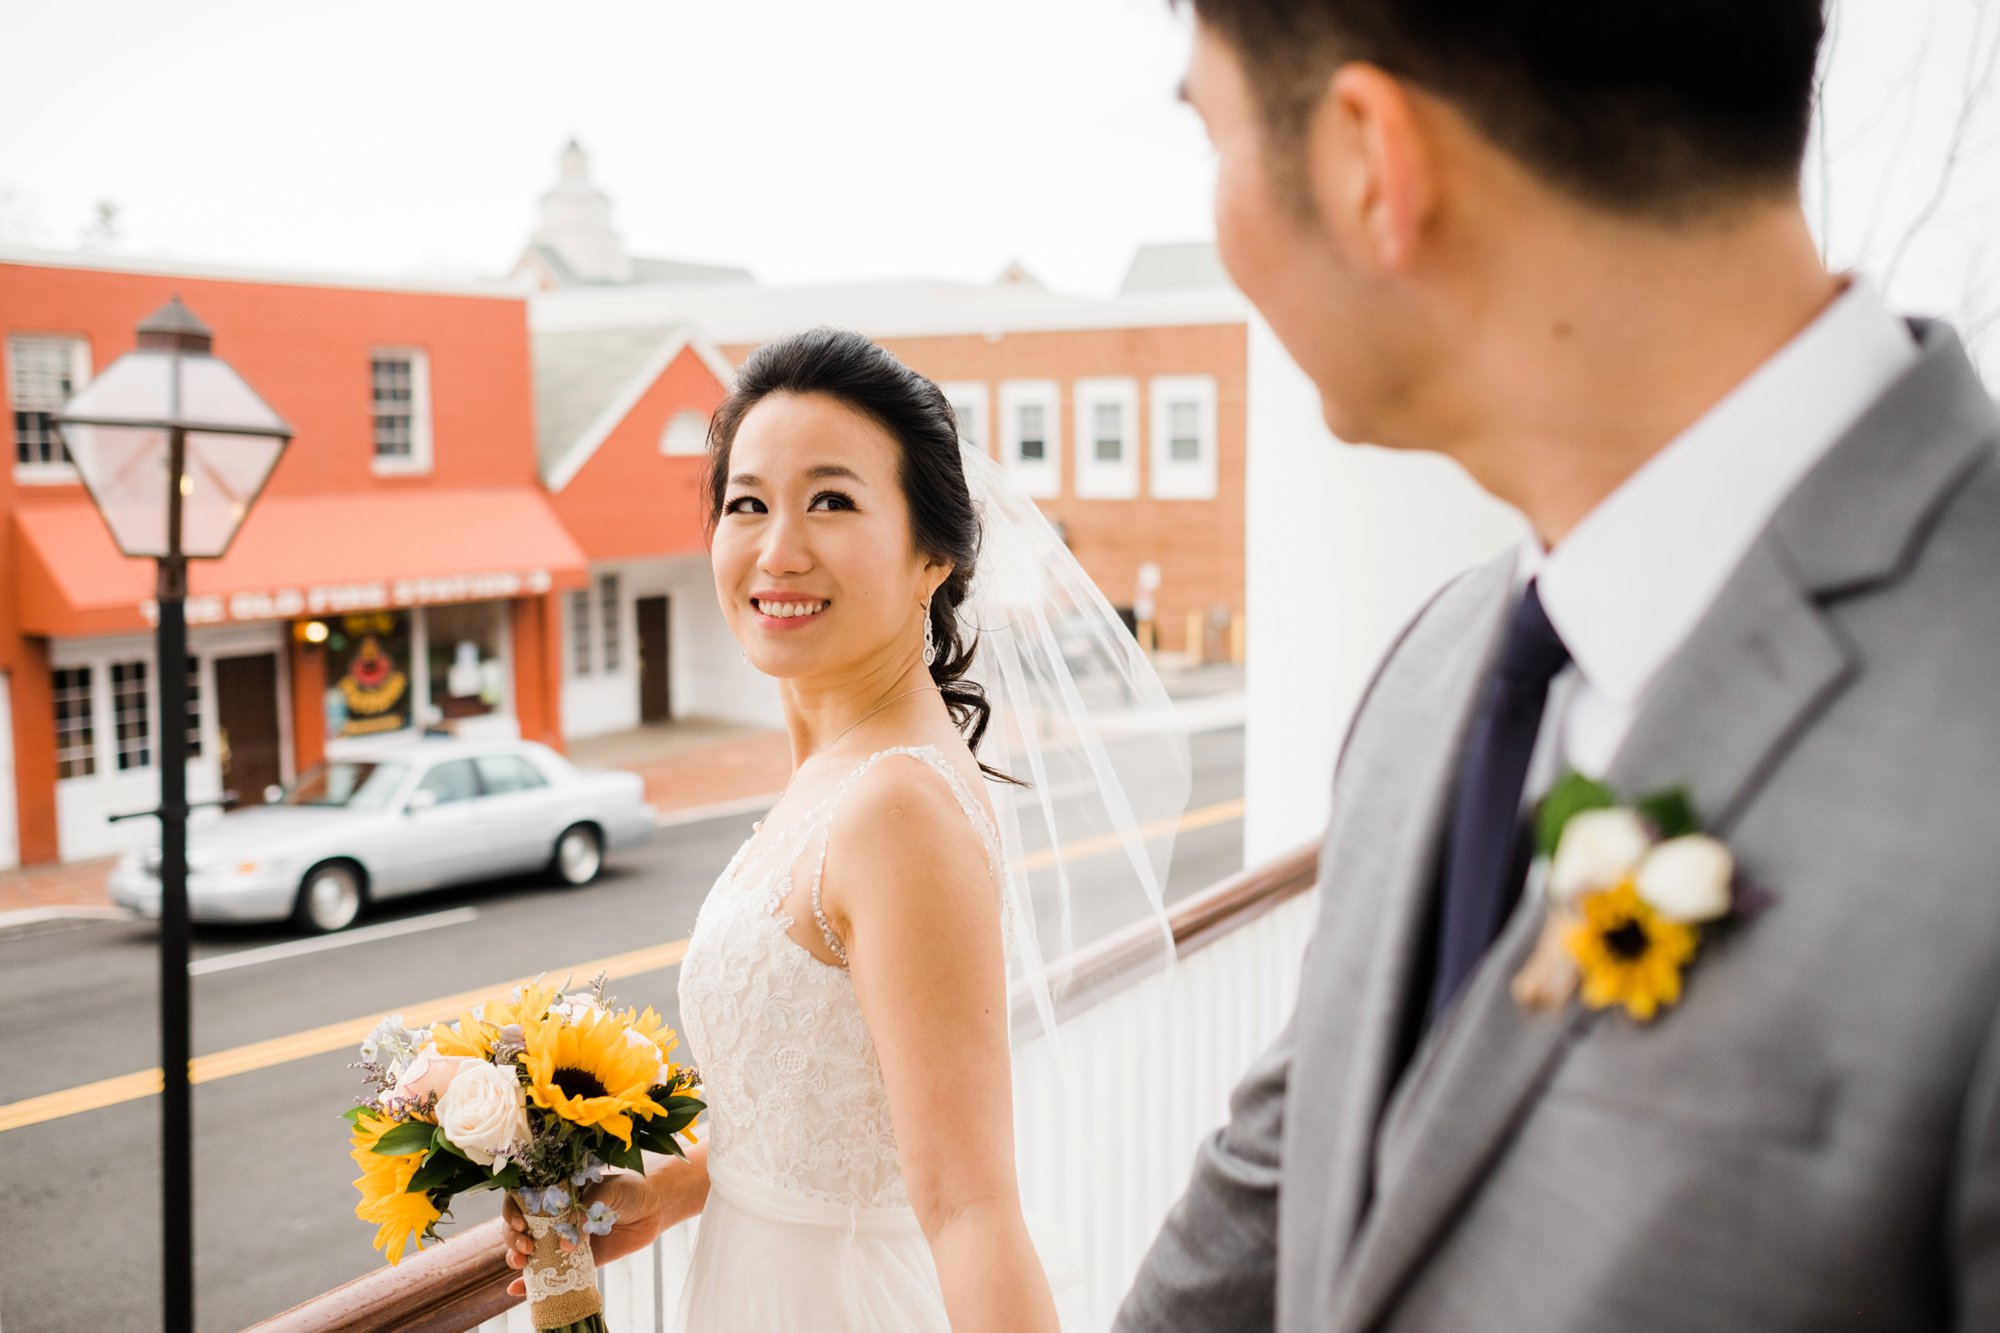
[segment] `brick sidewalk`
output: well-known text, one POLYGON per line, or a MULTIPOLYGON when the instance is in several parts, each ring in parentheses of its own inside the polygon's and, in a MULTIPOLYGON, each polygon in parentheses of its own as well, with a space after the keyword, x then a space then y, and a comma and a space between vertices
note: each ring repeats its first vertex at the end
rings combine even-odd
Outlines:
MULTIPOLYGON (((584 765, 627 768, 645 779, 647 799, 664 814, 777 793, 790 776, 790 745, 783 732, 746 730, 695 721, 573 743, 571 758, 584 765)), ((0 915, 39 908, 110 907, 105 882, 116 858, 0 872, 0 915)))

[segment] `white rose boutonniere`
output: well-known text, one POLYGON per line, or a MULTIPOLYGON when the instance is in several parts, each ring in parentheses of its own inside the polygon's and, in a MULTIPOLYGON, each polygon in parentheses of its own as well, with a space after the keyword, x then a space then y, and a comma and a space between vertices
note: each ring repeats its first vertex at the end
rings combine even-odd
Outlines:
POLYGON ((1678 789, 1656 793, 1625 806, 1602 784, 1571 772, 1554 787, 1537 812, 1537 835, 1541 855, 1546 858, 1549 911, 1540 942, 1513 981, 1513 994, 1522 1005, 1539 1011, 1560 1008, 1577 991, 1588 1008, 1622 1007, 1635 1021, 1646 1022, 1681 999, 1685 971, 1692 962, 1705 929, 1739 915, 1742 904, 1734 855, 1721 841, 1700 832, 1688 795, 1678 789))

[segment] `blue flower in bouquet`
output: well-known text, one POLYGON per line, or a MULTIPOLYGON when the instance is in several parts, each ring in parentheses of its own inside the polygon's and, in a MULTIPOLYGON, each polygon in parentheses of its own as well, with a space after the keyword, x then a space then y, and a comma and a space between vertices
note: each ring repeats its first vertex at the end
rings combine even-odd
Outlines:
POLYGON ((584 1224, 584 1230, 591 1235, 605 1235, 612 1229, 617 1220, 617 1213, 601 1201, 591 1203, 584 1224))
POLYGON ((570 1194, 561 1184, 540 1188, 522 1188, 519 1192, 530 1213, 539 1216, 549 1216, 557 1214, 570 1205, 570 1194))
POLYGON ((554 1229, 561 1240, 573 1245, 579 1245, 581 1241, 580 1233, 574 1225, 565 1220, 558 1220, 555 1224, 554 1229))
POLYGON ((585 1163, 582 1168, 571 1176, 571 1184, 579 1188, 587 1187, 604 1179, 608 1175, 609 1166, 593 1154, 587 1154, 585 1163))

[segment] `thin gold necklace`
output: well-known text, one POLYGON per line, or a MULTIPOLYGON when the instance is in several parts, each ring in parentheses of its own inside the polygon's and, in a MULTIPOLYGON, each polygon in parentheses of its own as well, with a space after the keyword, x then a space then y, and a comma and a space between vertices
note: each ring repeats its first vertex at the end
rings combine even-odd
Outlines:
POLYGON ((884 701, 858 718, 824 746, 822 752, 830 749, 862 722, 885 708, 890 704, 906 697, 929 690, 934 690, 938 687, 933 683, 900 693, 884 701))
MULTIPOLYGON (((929 690, 934 690, 938 688, 934 683, 900 693, 882 702, 858 718, 817 752, 822 753, 829 749, 862 722, 898 700, 929 690)), ((763 828, 764 818, 753 822, 753 836, 763 828)))

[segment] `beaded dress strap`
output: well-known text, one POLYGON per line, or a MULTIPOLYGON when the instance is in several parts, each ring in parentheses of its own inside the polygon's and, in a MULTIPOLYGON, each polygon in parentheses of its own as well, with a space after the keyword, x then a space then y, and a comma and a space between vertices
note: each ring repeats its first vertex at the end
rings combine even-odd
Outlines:
POLYGON ((847 791, 880 760, 891 755, 905 755, 916 759, 944 777, 962 810, 973 823, 985 847, 990 875, 997 879, 999 871, 998 834, 986 812, 967 788, 962 777, 934 745, 896 747, 876 752, 838 785, 825 804, 827 820, 814 870, 810 894, 811 909, 829 949, 843 966, 847 963, 847 955, 843 944, 833 930, 822 908, 821 895, 825 857, 830 840, 832 808, 847 791))

